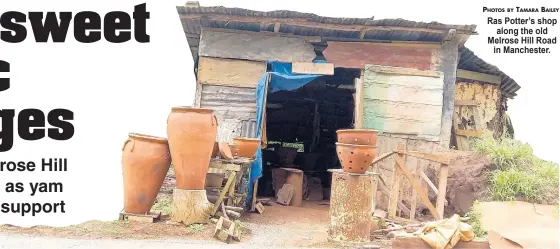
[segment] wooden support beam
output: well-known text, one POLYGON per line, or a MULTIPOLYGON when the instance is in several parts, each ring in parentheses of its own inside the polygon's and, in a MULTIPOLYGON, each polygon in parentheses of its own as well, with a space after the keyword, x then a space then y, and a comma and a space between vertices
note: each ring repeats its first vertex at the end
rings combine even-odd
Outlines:
MULTIPOLYGON (((411 195, 411 204, 409 220, 414 220, 416 211, 417 203, 418 196, 416 190, 413 188, 411 195)), ((414 174, 415 178, 419 179, 420 177, 421 168, 421 164, 419 159, 416 159, 415 176, 414 174)))
POLYGON ((406 75, 416 76, 435 77, 441 77, 442 75, 440 72, 436 71, 420 70, 411 68, 393 67, 389 66, 371 65, 368 69, 368 70, 376 72, 389 74, 406 75))
POLYGON ((455 100, 455 106, 477 106, 479 105, 477 101, 475 100, 455 100))
MULTIPOLYGON (((441 219, 441 217, 429 199, 428 194, 422 189, 420 184, 419 183, 413 176, 409 170, 406 167, 404 162, 400 160, 396 160, 398 168, 403 172, 419 195, 419 196, 426 206, 430 212, 435 218, 437 220, 441 219)), ((398 156, 400 156, 404 157, 404 154, 398 155, 401 153, 397 153, 398 156)))
POLYGON ((218 199, 214 205, 213 209, 212 209, 210 214, 213 216, 216 212, 220 206, 223 200, 231 185, 232 185, 235 178, 237 172, 233 171, 232 171, 224 187, 220 193, 218 199))
POLYGON ((456 135, 463 136, 478 137, 482 136, 482 131, 474 130, 470 130, 456 129, 455 131, 456 135))
POLYGON ((396 152, 392 151, 381 155, 381 156, 376 157, 372 163, 372 165, 374 165, 380 161, 394 154, 396 152))
POLYGON ((421 170, 420 173, 420 175, 426 182, 435 193, 436 195, 440 193, 439 192, 435 185, 434 184, 428 177, 424 172, 424 171, 421 170))
POLYGON ((394 152, 404 154, 410 156, 427 160, 438 163, 445 164, 450 164, 451 159, 450 158, 446 156, 420 152, 410 151, 401 150, 397 150, 394 152))
POLYGON ((354 127, 355 129, 359 129, 363 128, 363 122, 364 100, 364 88, 363 75, 363 71, 362 69, 361 77, 356 79, 355 80, 355 89, 356 93, 355 102, 355 122, 354 127))
POLYGON ((446 193, 447 181, 449 167, 445 164, 442 164, 440 168, 438 185, 438 189, 440 190, 438 194, 436 204, 436 208, 441 218, 443 218, 444 213, 444 209, 446 197, 446 193))
MULTIPOLYGON (((406 161, 406 156, 403 154, 397 154, 395 157, 395 164, 393 173, 392 178, 391 190, 389 202, 388 213, 388 218, 392 218, 396 217, 397 211, 397 207, 399 200, 400 189, 402 176, 402 170, 399 170, 398 165, 402 164, 404 165, 406 161)), ((398 144, 397 150, 404 150, 404 144, 398 144)))
POLYGON ((458 80, 456 81, 460 81, 460 79, 465 79, 482 82, 484 83, 488 83, 496 85, 500 85, 501 83, 501 77, 499 76, 492 75, 481 73, 476 72, 457 69, 457 76, 458 80))
MULTIPOLYGON (((392 241, 392 249, 409 249, 411 248, 416 249, 432 249, 432 247, 427 243, 419 237, 415 236, 396 236, 392 241)), ((466 242, 462 241, 458 242, 453 249, 490 249, 490 245, 488 240, 475 238, 474 240, 466 242)))
MULTIPOLYGON (((374 176, 373 180, 372 189, 372 196, 373 194, 372 201, 372 210, 375 211, 376 209, 377 199, 377 195, 378 187, 381 176, 379 175, 375 176, 374 176)), ((374 173, 379 173, 379 169, 378 165, 372 165, 371 167, 371 171, 374 173)))

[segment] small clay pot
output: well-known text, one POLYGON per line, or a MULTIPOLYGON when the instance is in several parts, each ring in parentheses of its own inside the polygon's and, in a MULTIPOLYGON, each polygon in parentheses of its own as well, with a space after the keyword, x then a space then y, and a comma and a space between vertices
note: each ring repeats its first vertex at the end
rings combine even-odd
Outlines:
POLYGON ((233 152, 235 156, 242 157, 253 158, 255 155, 257 151, 259 145, 261 141, 260 139, 250 138, 232 138, 234 147, 235 148, 231 151, 233 152))
POLYGON ((375 158, 376 154, 376 146, 368 145, 360 145, 350 144, 336 143, 336 147, 337 155, 343 168, 343 171, 349 173, 364 174, 368 169, 371 164, 375 158))
POLYGON ((139 214, 144 214, 149 212, 163 183, 171 163, 171 157, 167 139, 163 138, 140 134, 130 133, 128 138, 122 148, 122 161, 124 192, 124 211, 128 213, 139 214))
POLYGON ((226 159, 230 160, 234 158, 233 157, 232 151, 229 144, 226 142, 220 142, 218 143, 219 147, 219 152, 222 159, 226 159))
POLYGON ((337 142, 341 143, 361 145, 376 145, 378 132, 377 130, 359 129, 344 129, 342 130, 337 130, 337 142))

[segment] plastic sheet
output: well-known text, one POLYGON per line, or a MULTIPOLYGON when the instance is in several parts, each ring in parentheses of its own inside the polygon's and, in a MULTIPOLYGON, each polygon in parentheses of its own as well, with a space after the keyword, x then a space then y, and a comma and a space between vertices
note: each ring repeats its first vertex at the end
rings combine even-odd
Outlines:
POLYGON ((460 241, 469 241, 473 240, 475 236, 472 227, 468 224, 461 222, 459 215, 455 214, 450 218, 427 223, 422 228, 414 233, 427 243, 434 249, 451 249, 460 241))
MULTIPOLYGON (((271 92, 275 92, 283 90, 287 90, 289 91, 297 89, 323 75, 301 75, 292 73, 292 63, 269 61, 267 63, 269 68, 271 68, 271 72, 267 72, 263 74, 257 85, 256 92, 256 126, 257 128, 256 137, 259 138, 263 137, 262 130, 262 123, 267 121, 262 119, 265 108, 265 97, 267 93, 266 88, 267 79, 270 74, 270 79, 268 83, 268 88, 271 92)), ((247 201, 249 204, 252 200, 253 187, 256 180, 262 176, 262 160, 261 145, 257 151, 255 160, 251 166, 247 201)), ((323 60, 314 60, 315 63, 327 63, 323 60)))

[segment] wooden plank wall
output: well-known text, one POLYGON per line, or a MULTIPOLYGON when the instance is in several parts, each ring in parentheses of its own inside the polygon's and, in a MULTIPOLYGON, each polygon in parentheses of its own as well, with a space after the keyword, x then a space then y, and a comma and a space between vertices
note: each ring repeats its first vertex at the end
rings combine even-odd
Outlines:
MULTIPOLYGON (((405 134, 430 141, 440 141, 442 108, 443 98, 443 77, 420 76, 414 75, 404 75, 392 69, 392 73, 379 72, 379 70, 369 70, 377 66, 371 65, 366 65, 364 73, 364 128, 373 129, 394 134, 405 134)), ((405 68, 401 71, 407 71, 405 68)))
POLYGON ((259 80, 266 71, 266 62, 258 61, 251 61, 227 59, 204 57, 200 57, 198 68, 198 82, 207 85, 218 85, 248 88, 255 88, 259 80))
POLYGON ((316 56, 313 45, 300 38, 276 35, 257 32, 240 32, 233 30, 202 29, 199 50, 199 56, 222 58, 240 59, 244 60, 263 61, 270 60, 288 62, 311 62, 316 56))
POLYGON ((366 64, 372 64, 384 66, 411 68, 422 70, 437 70, 438 65, 441 64, 441 45, 428 43, 385 43, 363 42, 328 42, 328 46, 323 52, 326 60, 338 67, 363 69, 366 64))

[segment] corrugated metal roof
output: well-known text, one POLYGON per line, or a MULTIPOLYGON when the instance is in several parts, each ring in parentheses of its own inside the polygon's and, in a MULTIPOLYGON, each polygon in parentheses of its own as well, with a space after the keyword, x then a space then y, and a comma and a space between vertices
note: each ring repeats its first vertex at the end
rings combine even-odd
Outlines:
POLYGON ((401 19, 385 19, 375 20, 373 18, 345 18, 325 17, 310 13, 306 13, 294 11, 284 10, 269 11, 267 12, 250 10, 241 8, 229 8, 221 6, 197 7, 191 7, 177 6, 177 10, 179 14, 217 14, 237 16, 275 18, 283 18, 288 19, 292 18, 305 19, 310 22, 328 24, 351 25, 380 26, 407 27, 422 28, 439 29, 444 30, 451 29, 455 29, 459 31, 475 32, 476 25, 449 25, 436 22, 418 22, 401 19))
MULTIPOLYGON (((418 22, 401 19, 387 19, 375 20, 371 18, 345 18, 323 17, 315 14, 284 10, 263 12, 239 8, 229 8, 220 6, 206 7, 193 7, 177 6, 177 11, 181 18, 181 22, 189 43, 193 52, 198 49, 199 35, 203 27, 241 30, 259 32, 265 31, 274 32, 276 26, 277 32, 303 36, 314 36, 323 37, 323 44, 313 44, 320 47, 325 45, 325 38, 363 39, 370 40, 441 42, 444 38, 445 30, 456 29, 458 33, 471 34, 476 34, 476 25, 449 25, 436 22, 418 22)), ((460 69, 502 76, 502 82, 501 87, 508 97, 513 97, 520 87, 516 82, 496 67, 482 60, 466 47, 460 46, 461 57, 457 67, 460 69)))
POLYGON ((512 97, 516 96, 516 92, 521 88, 516 81, 511 78, 503 72, 497 67, 491 64, 486 62, 477 56, 469 48, 462 46, 459 49, 460 55, 460 59, 458 63, 458 69, 460 69, 493 75, 501 76, 501 88, 502 92, 507 93, 508 97, 512 97))

